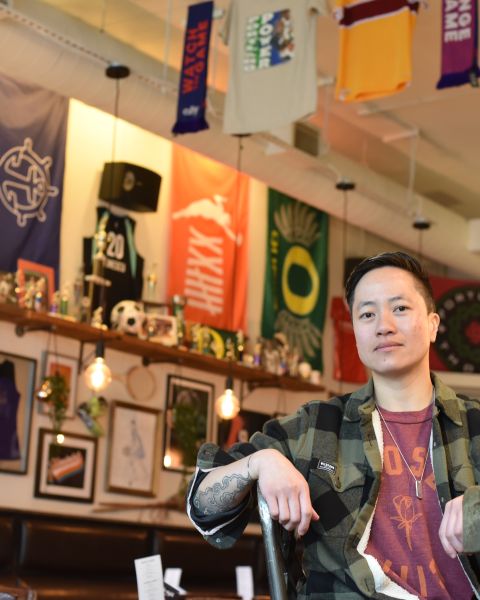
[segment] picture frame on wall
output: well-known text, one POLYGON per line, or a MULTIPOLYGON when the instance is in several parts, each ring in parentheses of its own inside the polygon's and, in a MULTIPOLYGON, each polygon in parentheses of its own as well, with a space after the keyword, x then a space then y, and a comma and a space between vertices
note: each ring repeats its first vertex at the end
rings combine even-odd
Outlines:
POLYGON ((46 283, 45 296, 47 298, 48 306, 52 303, 55 290, 55 272, 53 268, 49 266, 19 258, 17 261, 18 277, 18 284, 19 288, 24 288, 28 281, 31 280, 37 281, 42 278, 44 278, 46 283))
MULTIPOLYGON (((76 401, 78 378, 78 358, 58 354, 53 352, 44 351, 42 354, 42 378, 54 375, 57 373, 64 376, 69 390, 65 418, 73 419, 76 415, 76 401)), ((48 414, 48 406, 44 403, 39 403, 39 414, 48 414)))
POLYGON ((4 352, 0 352, 0 394, 4 401, 0 406, 0 413, 2 425, 2 432, 0 436, 0 471, 17 474, 26 474, 28 469, 28 462, 32 415, 37 363, 35 359, 4 352))
POLYGON ((97 439, 88 436, 64 432, 65 439, 60 445, 57 441, 54 430, 42 429, 39 432, 34 496, 40 498, 46 498, 65 501, 92 503, 94 498, 96 463, 97 439))
POLYGON ((131 404, 120 401, 112 401, 111 405, 108 456, 107 461, 107 491, 111 492, 152 497, 156 495, 157 468, 158 462, 160 426, 160 410, 131 404))
POLYGON ((225 450, 229 448, 234 444, 238 442, 248 442, 252 434, 257 431, 261 431, 265 422, 272 418, 271 415, 254 411, 246 410, 240 410, 238 414, 233 419, 227 420, 219 420, 217 427, 217 442, 220 447, 225 450))
POLYGON ((170 471, 193 472, 199 447, 206 441, 212 439, 212 432, 214 388, 213 384, 174 375, 167 375, 167 396, 164 429, 163 468, 170 471))

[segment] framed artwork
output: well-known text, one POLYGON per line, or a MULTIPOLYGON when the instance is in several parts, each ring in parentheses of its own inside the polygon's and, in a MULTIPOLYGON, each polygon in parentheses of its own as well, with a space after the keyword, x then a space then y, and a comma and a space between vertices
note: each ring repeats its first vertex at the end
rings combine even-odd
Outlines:
POLYGON ((8 353, 0 352, 0 471, 21 474, 27 474, 32 412, 36 374, 36 360, 8 353))
POLYGON ((253 433, 257 431, 261 431, 265 422, 272 418, 271 415, 247 410, 241 410, 232 420, 221 420, 218 422, 217 435, 217 443, 221 448, 226 449, 238 442, 247 442, 253 433))
POLYGON ((177 330, 177 317, 151 312, 147 314, 147 333, 149 341, 160 343, 167 346, 173 346, 178 343, 177 330))
MULTIPOLYGON (((67 410, 65 416, 67 418, 75 418, 77 385, 78 379, 78 359, 73 357, 58 354, 50 352, 42 352, 42 378, 53 375, 57 372, 65 377, 69 390, 67 410)), ((48 408, 43 402, 39 404, 39 412, 42 414, 48 414, 48 408)))
POLYGON ((64 432, 64 440, 60 445, 57 441, 56 435, 52 430, 40 429, 39 433, 35 482, 35 497, 49 498, 65 501, 72 501, 89 503, 93 502, 95 481, 97 438, 64 432))
POLYGON ((19 272, 19 277, 18 284, 20 288, 24 287, 27 282, 32 279, 37 281, 43 277, 46 283, 45 295, 48 300, 48 306, 52 303, 55 290, 55 273, 53 268, 45 265, 25 260, 20 258, 17 262, 17 268, 19 272))
POLYGON ((155 486, 158 461, 160 422, 160 411, 152 408, 143 407, 118 401, 112 401, 111 407, 106 491, 146 496, 155 496, 155 486))
POLYGON ((186 472, 193 472, 199 447, 208 439, 212 438, 212 424, 214 389, 212 384, 198 381, 179 376, 169 375, 167 379, 167 404, 165 416, 163 466, 165 469, 186 472))

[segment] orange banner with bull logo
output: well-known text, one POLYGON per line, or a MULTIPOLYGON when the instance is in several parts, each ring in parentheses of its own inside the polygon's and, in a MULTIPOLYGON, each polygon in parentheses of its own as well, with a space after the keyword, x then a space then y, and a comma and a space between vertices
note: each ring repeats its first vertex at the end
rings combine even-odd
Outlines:
POLYGON ((186 297, 185 318, 221 329, 245 330, 246 316, 248 241, 248 177, 233 169, 187 149, 174 144, 172 153, 171 226, 168 290, 169 297, 179 293, 186 297))

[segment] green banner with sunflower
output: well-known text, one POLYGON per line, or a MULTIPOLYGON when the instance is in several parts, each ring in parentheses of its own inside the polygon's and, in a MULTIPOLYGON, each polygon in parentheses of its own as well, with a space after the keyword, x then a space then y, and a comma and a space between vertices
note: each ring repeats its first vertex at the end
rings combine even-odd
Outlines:
POLYGON ((271 338, 278 332, 283 332, 287 339, 290 349, 296 349, 301 357, 310 363, 314 369, 323 370, 322 342, 327 300, 328 215, 273 189, 269 189, 268 208, 267 258, 262 323, 262 337, 271 338))

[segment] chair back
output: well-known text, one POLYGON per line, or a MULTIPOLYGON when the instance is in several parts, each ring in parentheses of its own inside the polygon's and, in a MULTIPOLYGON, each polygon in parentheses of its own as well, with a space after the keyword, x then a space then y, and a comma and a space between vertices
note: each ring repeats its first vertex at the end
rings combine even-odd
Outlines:
POLYGON ((288 572, 286 566, 286 558, 283 553, 280 539, 279 524, 271 518, 267 503, 257 484, 258 507, 265 549, 267 570, 271 600, 288 600, 288 595, 287 591, 288 583, 288 572))

